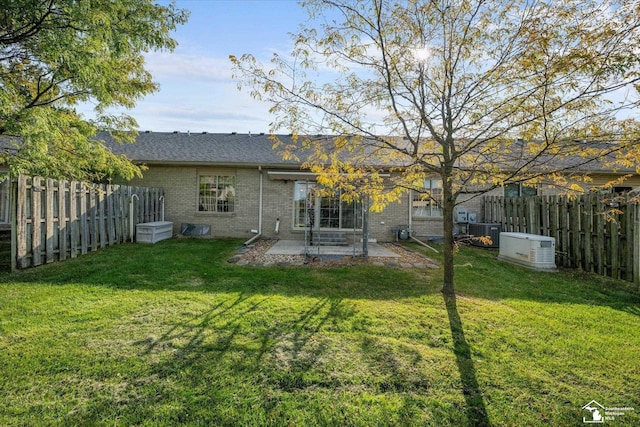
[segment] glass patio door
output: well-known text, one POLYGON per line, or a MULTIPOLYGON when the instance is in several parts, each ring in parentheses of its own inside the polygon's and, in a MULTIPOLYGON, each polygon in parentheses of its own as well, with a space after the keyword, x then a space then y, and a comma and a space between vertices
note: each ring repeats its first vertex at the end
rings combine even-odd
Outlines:
POLYGON ((337 229, 341 228, 340 213, 340 201, 338 196, 334 196, 332 197, 318 197, 316 205, 318 206, 317 224, 315 225, 321 228, 326 228, 337 229))
POLYGON ((294 208, 294 221, 295 227, 302 228, 310 227, 314 229, 362 229, 362 205, 360 202, 352 203, 341 201, 339 195, 329 196, 319 196, 317 189, 317 183, 300 181, 295 183, 294 208))

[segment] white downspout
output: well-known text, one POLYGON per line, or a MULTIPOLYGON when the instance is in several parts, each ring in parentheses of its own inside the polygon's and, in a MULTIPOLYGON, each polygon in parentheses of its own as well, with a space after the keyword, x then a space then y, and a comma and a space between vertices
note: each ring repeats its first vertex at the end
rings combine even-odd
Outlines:
POLYGON ((261 237, 262 233, 263 219, 263 174, 262 167, 258 165, 259 175, 259 206, 258 217, 259 215, 258 222, 258 230, 250 230, 255 233, 255 235, 245 242, 243 244, 244 246, 248 246, 256 240, 261 237))
POLYGON ((413 194, 413 190, 410 189, 408 195, 409 198, 408 203, 408 223, 409 233, 410 237, 413 233, 412 232, 412 208, 413 194))
POLYGON ((260 174, 259 177, 259 202, 258 235, 262 235, 263 217, 263 173, 262 168, 260 165, 258 168, 260 174))
POLYGON ((409 237, 412 240, 420 244, 425 247, 434 251, 437 253, 439 253, 439 251, 431 246, 414 237, 410 234, 409 237))

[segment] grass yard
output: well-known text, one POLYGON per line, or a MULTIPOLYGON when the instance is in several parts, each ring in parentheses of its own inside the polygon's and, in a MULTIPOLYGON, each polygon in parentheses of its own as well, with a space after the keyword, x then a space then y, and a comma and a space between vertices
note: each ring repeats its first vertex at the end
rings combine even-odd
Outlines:
POLYGON ((602 410, 608 425, 640 425, 640 296, 633 285, 569 271, 543 274, 498 262, 494 251, 464 247, 456 257, 457 299, 446 301, 441 293, 441 271, 364 266, 337 268, 279 267, 241 267, 225 262, 241 242, 179 239, 148 245, 124 244, 78 259, 0 277, 0 425, 297 425, 376 426, 381 425, 494 426, 580 425, 592 413, 581 408, 594 400, 604 407, 633 408, 625 411, 602 410))

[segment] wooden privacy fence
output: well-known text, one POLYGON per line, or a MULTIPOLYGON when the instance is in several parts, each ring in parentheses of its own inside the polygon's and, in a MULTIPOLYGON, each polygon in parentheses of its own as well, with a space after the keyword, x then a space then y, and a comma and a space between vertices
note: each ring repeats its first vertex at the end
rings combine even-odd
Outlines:
POLYGON ((56 180, 21 175, 12 184, 12 197, 15 202, 14 209, 13 255, 12 268, 25 268, 68 258, 75 258, 82 254, 133 239, 135 227, 138 223, 162 220, 164 199, 163 189, 112 185, 94 184, 74 181, 56 180))
POLYGON ((638 204, 616 201, 610 195, 589 194, 574 198, 564 196, 504 197, 484 196, 484 218, 486 222, 502 224, 502 231, 521 232, 554 237, 556 242, 556 257, 558 265, 576 268, 619 279, 640 283, 640 215, 638 204))

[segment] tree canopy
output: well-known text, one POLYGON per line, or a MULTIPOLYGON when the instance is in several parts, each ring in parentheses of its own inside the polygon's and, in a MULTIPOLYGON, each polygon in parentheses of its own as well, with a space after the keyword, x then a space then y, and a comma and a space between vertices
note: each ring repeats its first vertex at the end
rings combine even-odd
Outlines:
POLYGON ((444 293, 453 294, 453 214, 462 194, 479 194, 510 183, 547 181, 576 192, 581 188, 575 184, 592 165, 613 169, 638 165, 638 124, 632 116, 638 114, 640 71, 640 3, 636 0, 568 0, 561 2, 541 0, 476 0, 386 1, 312 0, 303 3, 312 17, 294 36, 294 47, 290 55, 274 54, 270 64, 258 61, 253 55, 231 56, 240 88, 249 87, 253 96, 271 103, 272 131, 285 128, 298 136, 296 147, 277 145, 286 157, 301 147, 307 149, 306 166, 318 173, 321 181, 329 186, 347 185, 349 175, 358 178, 360 192, 372 195, 378 208, 397 199, 405 190, 423 191, 424 180, 434 176, 442 180, 445 264, 444 293), (385 185, 377 173, 381 164, 394 171, 392 186, 385 185), (322 133, 337 136, 329 147, 308 136, 322 133))
POLYGON ((152 50, 175 49, 176 43, 169 35, 178 25, 186 22, 187 14, 173 5, 161 6, 150 0, 98 0, 86 1, 64 0, 7 0, 0 11, 0 130, 2 159, 14 173, 23 172, 47 176, 101 180, 116 178, 130 178, 141 172, 124 157, 115 156, 94 138, 98 130, 109 130, 124 141, 130 141, 137 126, 136 120, 127 114, 111 113, 114 108, 132 108, 140 98, 157 90, 158 86, 145 68, 144 53, 152 50), (75 108, 80 102, 94 105, 96 117, 90 121, 79 115, 75 108))

